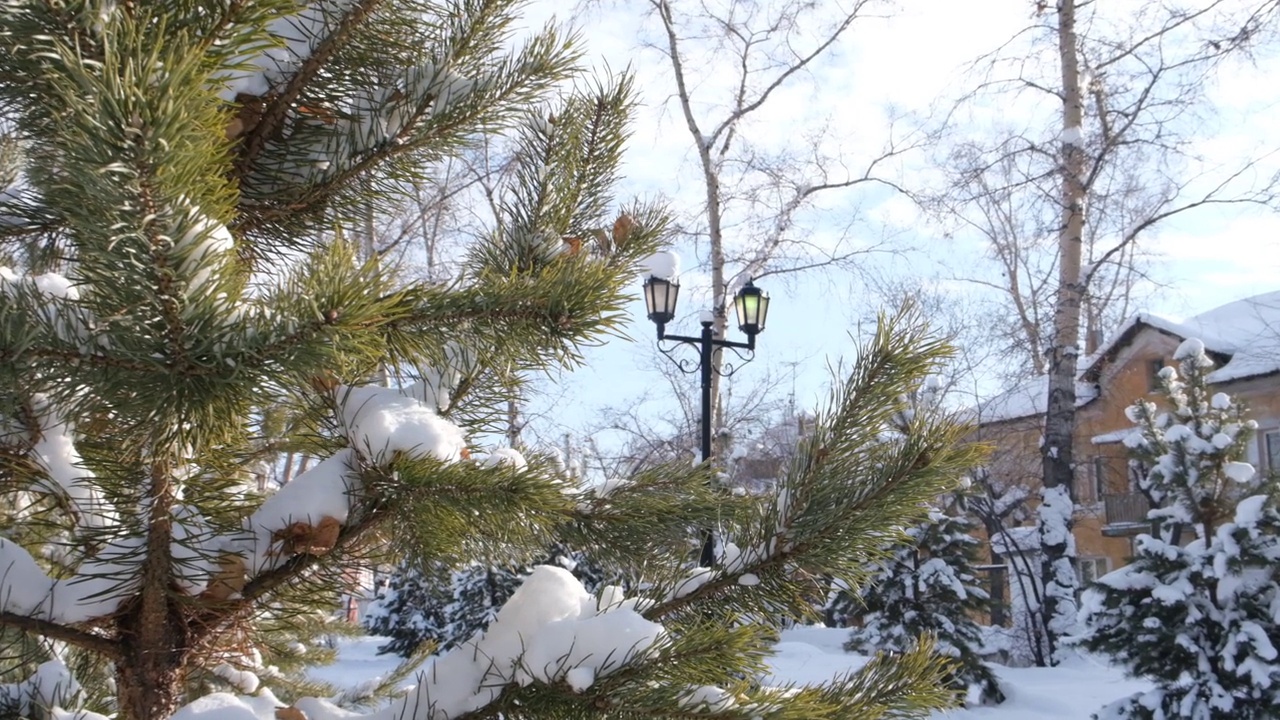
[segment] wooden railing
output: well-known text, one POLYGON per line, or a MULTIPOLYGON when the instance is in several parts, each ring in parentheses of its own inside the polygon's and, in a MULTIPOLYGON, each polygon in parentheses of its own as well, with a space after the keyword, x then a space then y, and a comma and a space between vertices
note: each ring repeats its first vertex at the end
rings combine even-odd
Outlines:
POLYGON ((1137 493, 1128 493, 1124 494, 1112 494, 1104 495, 1106 525, 1130 525, 1147 523, 1147 514, 1150 509, 1150 504, 1144 495, 1137 493))

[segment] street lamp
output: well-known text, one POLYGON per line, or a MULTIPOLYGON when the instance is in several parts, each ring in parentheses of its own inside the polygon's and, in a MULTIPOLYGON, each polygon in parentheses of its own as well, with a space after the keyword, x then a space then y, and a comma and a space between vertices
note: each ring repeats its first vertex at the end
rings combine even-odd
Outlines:
MULTIPOLYGON (((644 293, 648 318, 656 324, 659 350, 676 364, 681 371, 687 373, 699 371, 701 382, 700 452, 702 462, 712 459, 711 396, 713 371, 725 378, 731 376, 737 369, 731 365, 726 365, 718 370, 713 366, 712 358, 715 347, 748 351, 749 356, 738 355, 746 363, 754 357, 756 336, 765 329, 770 298, 749 280, 735 295, 733 301, 739 329, 747 336, 747 343, 736 342, 714 337, 714 315, 705 312, 701 320, 702 330, 698 337, 665 334, 665 325, 674 319, 679 291, 678 279, 651 273, 644 283, 644 293), (684 360, 676 358, 660 343, 665 340, 690 345, 699 349, 698 363, 695 367, 684 360)), ((714 540, 709 529, 705 536, 700 562, 703 567, 710 567, 714 561, 714 540)))

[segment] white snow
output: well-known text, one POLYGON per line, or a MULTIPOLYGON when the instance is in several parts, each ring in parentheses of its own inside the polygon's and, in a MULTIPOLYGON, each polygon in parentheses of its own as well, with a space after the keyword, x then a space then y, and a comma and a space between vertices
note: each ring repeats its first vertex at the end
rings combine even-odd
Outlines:
POLYGON ((1173 359, 1177 361, 1182 361, 1198 357, 1204 354, 1205 346, 1203 342, 1197 338, 1190 338, 1183 341, 1174 352, 1173 359))
POLYGON ((69 711, 59 708, 54 708, 50 715, 50 720, 112 720, 105 715, 85 710, 69 711))
POLYGON ((232 101, 239 92, 262 97, 278 86, 307 58, 326 32, 326 15, 344 11, 354 0, 312 0, 300 2, 297 13, 279 17, 268 24, 267 31, 279 43, 238 59, 240 69, 224 72, 218 80, 226 84, 220 94, 224 100, 232 101))
POLYGON ((260 720, 261 717, 246 700, 229 693, 214 693, 198 699, 182 708, 172 716, 169 720, 260 720))
POLYGON ((680 697, 679 702, 681 707, 696 711, 707 712, 722 712, 736 706, 736 699, 728 692, 718 687, 712 686, 700 686, 691 689, 680 697))
POLYGON ((109 526, 117 520, 116 512, 107 502, 96 485, 93 473, 84 467, 75 444, 71 425, 55 413, 44 396, 38 394, 32 401, 40 416, 39 439, 32 448, 33 457, 44 469, 51 480, 65 493, 76 511, 78 524, 84 527, 101 528, 109 526))
POLYGON ((1084 134, 1082 128, 1078 126, 1074 126, 1065 129, 1062 133, 1061 139, 1064 144, 1079 147, 1083 147, 1084 143, 1084 134))
POLYGON ((63 623, 79 623, 114 612, 124 598, 132 594, 137 578, 137 565, 140 559, 139 547, 146 536, 126 536, 109 540, 94 556, 84 559, 77 568, 77 574, 65 579, 54 579, 45 574, 25 549, 9 540, 0 538, 0 610, 63 623))
MULTIPOLYGON (((1082 655, 1054 668, 1017 668, 994 666, 1008 701, 998 706, 966 708, 932 714, 931 720, 1085 720, 1107 703, 1151 688, 1146 681, 1125 678, 1122 672, 1097 658, 1082 655)), ((849 635, 848 629, 807 626, 784 630, 767 661, 767 672, 759 679, 764 686, 813 685, 829 682, 864 666, 869 658, 842 650, 849 635)), ((340 658, 334 665, 312 670, 312 676, 345 687, 367 684, 394 669, 396 657, 374 655, 384 638, 365 638, 340 641, 340 658)), ((307 698, 295 704, 312 720, 392 720, 385 710, 369 715, 340 710, 329 703, 307 698)), ((691 703, 700 698, 708 703, 733 697, 717 687, 691 687, 685 695, 691 703)), ((563 681, 580 693, 589 673, 569 671, 563 681)), ((202 716, 198 720, 272 720, 272 715, 255 716, 202 716)), ((405 720, 432 715, 405 715, 405 720)))
POLYGON ((1235 514, 1234 523, 1238 526, 1255 526, 1262 518, 1264 507, 1267 499, 1266 496, 1258 495, 1246 498, 1238 503, 1235 514))
POLYGON ((624 487, 630 483, 629 478, 609 478, 589 485, 584 488, 585 491, 594 495, 598 498, 606 498, 615 491, 620 488, 624 487))
POLYGON ((527 461, 523 454, 513 448, 498 448, 480 459, 480 466, 488 468, 506 466, 514 467, 517 470, 525 470, 528 466, 527 461))
MULTIPOLYGON (((361 488, 357 471, 363 460, 377 464, 391 461, 397 454, 453 462, 460 460, 466 445, 465 435, 459 427, 441 417, 421 400, 408 396, 393 388, 365 386, 352 388, 338 387, 339 417, 347 433, 350 446, 319 462, 273 494, 246 520, 244 535, 225 540, 222 550, 242 556, 251 575, 286 559, 276 533, 296 523, 316 526, 328 517, 344 525, 350 516, 352 495, 361 488)), ((508 461, 515 462, 515 456, 506 456, 508 461)))
POLYGON ((593 669, 589 667, 577 667, 570 670, 566 674, 566 681, 575 692, 583 692, 591 687, 595 680, 595 674, 593 669))
POLYGON ((1018 526, 1005 529, 991 540, 991 547, 994 552, 1004 555, 1019 555, 1025 553, 1039 553, 1039 538, 1037 528, 1030 526, 1018 526))
POLYGON ((37 716, 50 709, 60 706, 72 706, 78 704, 81 688, 72 675, 70 669, 60 660, 55 659, 40 664, 33 675, 23 682, 0 685, 0 698, 8 705, 12 705, 20 714, 37 716))
MULTIPOLYGON (((442 657, 431 660, 417 676, 415 688, 382 712, 367 717, 382 720, 414 716, 411 708, 434 708, 437 717, 448 717, 484 707, 497 696, 505 684, 566 681, 570 670, 588 668, 593 682, 650 653, 666 636, 666 630, 629 608, 615 605, 598 611, 599 600, 587 592, 576 578, 562 568, 538 566, 508 601, 486 631, 442 657)), ((585 671, 574 674, 577 683, 585 682, 585 671)))
POLYGON ((432 457, 447 462, 457 461, 466 447, 465 435, 459 427, 439 416, 434 409, 416 398, 408 396, 395 389, 376 386, 363 386, 351 388, 339 388, 340 414, 352 446, 376 462, 388 461, 395 452, 404 453, 416 457, 432 457))
MULTIPOLYGON (((580 582, 562 568, 539 566, 529 575, 488 628, 449 653, 430 659, 414 678, 415 685, 388 706, 368 714, 344 710, 323 699, 305 698, 294 704, 312 720, 432 720, 452 717, 486 706, 509 684, 565 683, 579 693, 630 663, 649 657, 666 639, 665 628, 638 615, 632 601, 606 602, 586 592, 580 582)), ((219 693, 199 699, 180 710, 173 720, 271 720, 280 704, 265 688, 255 697, 219 693)), ((358 649, 353 668, 337 666, 316 675, 346 686, 363 685, 394 668, 395 660, 378 662, 367 657, 381 639, 364 639, 347 646, 358 649)))
POLYGON ((679 278, 680 258, 674 251, 660 251, 649 256, 641 261, 640 265, 643 276, 669 280, 675 280, 679 278))
POLYGON ((443 367, 425 366, 418 367, 418 379, 402 391, 405 395, 424 402, 428 408, 442 413, 449 408, 452 394, 457 388, 464 375, 468 375, 475 371, 476 357, 472 350, 451 341, 444 348, 443 367))
MULTIPOLYGON (((1071 659, 1054 668, 1015 668, 994 665, 1001 688, 1009 698, 1002 705, 986 707, 982 706, 935 713, 932 720, 1086 720, 1107 702, 1150 688, 1149 682, 1125 678, 1120 670, 1107 665, 1099 659, 1085 657, 1071 659)), ((767 685, 824 683, 862 667, 867 661, 867 657, 844 652, 842 646, 849 636, 849 630, 823 627, 798 627, 783 631, 768 664, 770 671, 762 680, 767 685)))
POLYGON ((359 480, 353 472, 358 462, 356 452, 348 447, 312 466, 265 500, 251 516, 250 527, 273 531, 281 529, 295 522, 318 523, 325 517, 332 517, 342 524, 347 520, 350 510, 350 496, 359 486, 359 480))
POLYGON ((179 505, 173 509, 173 537, 171 541, 171 554, 176 582, 185 593, 195 595, 207 588, 210 580, 219 568, 216 561, 219 549, 214 539, 216 533, 194 507, 187 505, 179 505))
POLYGON ((1225 464, 1222 471, 1233 481, 1237 483, 1247 483, 1252 480, 1255 474, 1255 469, 1251 464, 1244 462, 1236 462, 1232 461, 1225 464))
POLYGON ((1137 435, 1140 437, 1140 433, 1133 428, 1126 428, 1109 432, 1093 436, 1090 440, 1091 444, 1096 445, 1102 445, 1116 443, 1127 444, 1132 436, 1137 435))
POLYGON ((234 250, 234 239, 225 225, 216 222, 194 207, 188 213, 187 219, 188 227, 185 233, 174 241, 173 248, 178 260, 177 268, 187 276, 187 293, 194 294, 204 289, 220 266, 234 250))
POLYGON ((241 692, 248 694, 256 693, 260 683, 258 675, 251 671, 238 668, 227 663, 223 663, 213 668, 213 673, 227 682, 241 692))

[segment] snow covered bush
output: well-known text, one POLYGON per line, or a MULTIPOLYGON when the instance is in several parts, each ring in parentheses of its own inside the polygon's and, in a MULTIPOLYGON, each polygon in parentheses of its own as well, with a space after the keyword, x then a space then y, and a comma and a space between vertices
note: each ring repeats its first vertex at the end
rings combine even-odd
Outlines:
POLYGON ((907 542, 887 546, 885 559, 877 564, 874 576, 860 594, 840 593, 846 600, 844 611, 856 621, 844 649, 858 653, 901 652, 913 645, 920 636, 935 636, 937 651, 957 661, 947 679, 948 685, 966 697, 970 703, 985 704, 1002 702, 1004 698, 995 675, 978 654, 983 645, 983 630, 975 619, 989 613, 989 598, 972 569, 977 559, 977 538, 972 534, 977 524, 967 515, 964 492, 948 496, 946 504, 931 511, 924 521, 906 529, 907 542))
POLYGON ((502 607, 537 566, 545 565, 565 568, 580 581, 588 592, 595 593, 604 585, 604 572, 586 559, 583 553, 556 546, 529 565, 517 566, 472 562, 455 569, 438 566, 427 572, 407 564, 400 565, 379 591, 366 616, 364 625, 371 634, 392 638, 380 651, 408 657, 425 642, 431 642, 440 650, 448 650, 488 627, 502 607))
POLYGON ((1213 392, 1205 380, 1213 365, 1198 340, 1185 340, 1174 355, 1180 366, 1162 371, 1165 408, 1141 400, 1129 409, 1129 418, 1139 426, 1126 442, 1135 457, 1147 470, 1138 487, 1152 501, 1153 534, 1137 536, 1134 562, 1101 578, 1085 595, 1081 616, 1086 629, 1074 642, 1089 650, 1109 654, 1136 676, 1154 680, 1156 688, 1105 707, 1096 717, 1106 720, 1261 720, 1280 716, 1280 585, 1276 576, 1280 552, 1280 516, 1273 482, 1257 476, 1243 459, 1255 425, 1244 417, 1244 409, 1229 395, 1213 392))

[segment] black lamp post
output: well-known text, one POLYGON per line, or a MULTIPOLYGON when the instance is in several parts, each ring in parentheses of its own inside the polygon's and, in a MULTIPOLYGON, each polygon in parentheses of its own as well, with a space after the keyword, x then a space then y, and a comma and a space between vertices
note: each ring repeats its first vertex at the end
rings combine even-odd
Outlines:
MULTIPOLYGON (((714 337, 713 318, 704 317, 701 322, 702 330, 698 337, 665 334, 665 324, 674 319, 679 290, 678 279, 651 276, 643 284, 648 317, 656 324, 660 351, 675 363, 680 370, 686 373, 699 372, 701 381, 700 453, 702 462, 708 462, 712 459, 711 394, 713 371, 724 377, 732 375, 737 369, 728 364, 718 371, 713 367, 712 356, 714 348, 746 350, 751 356, 738 355, 745 363, 753 358, 756 336, 765 328, 770 298, 749 280, 735 295, 733 301, 739 328, 747 337, 747 343, 736 342, 714 337), (671 350, 661 347, 663 339, 694 346, 699 350, 698 365, 693 367, 687 361, 672 357, 671 350)), ((714 561, 714 542, 711 530, 706 530, 700 562, 703 567, 710 567, 714 561)))

